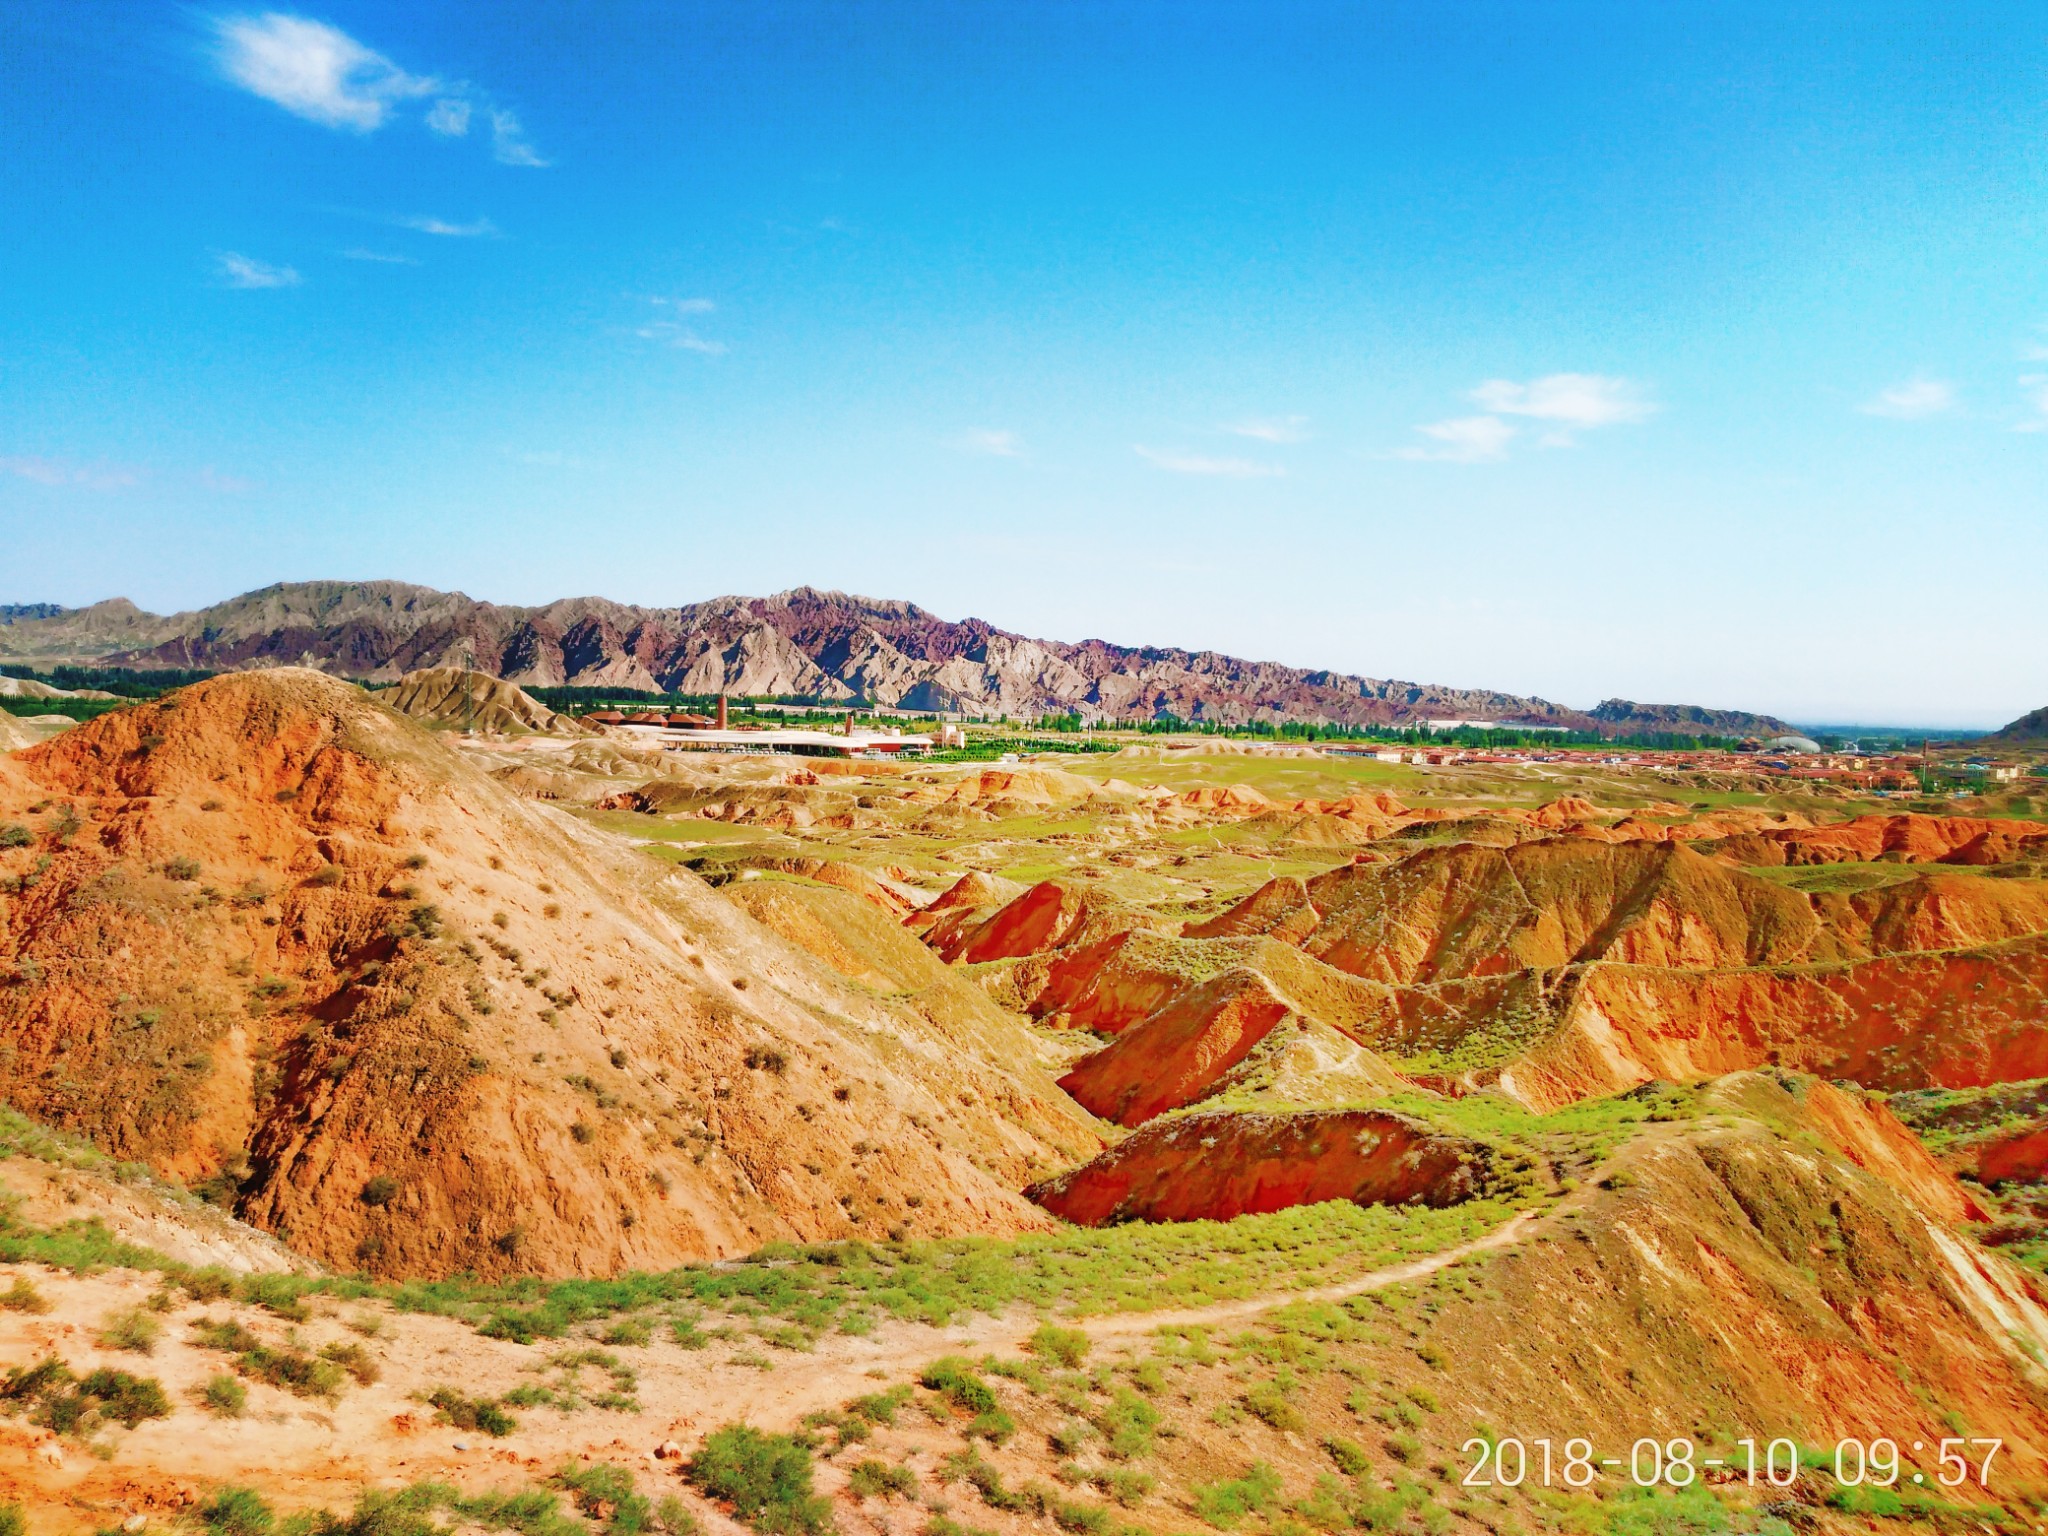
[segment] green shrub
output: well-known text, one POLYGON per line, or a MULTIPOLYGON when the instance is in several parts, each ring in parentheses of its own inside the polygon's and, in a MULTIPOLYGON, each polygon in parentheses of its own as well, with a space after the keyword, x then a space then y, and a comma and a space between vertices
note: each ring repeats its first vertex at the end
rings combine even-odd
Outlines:
POLYGON ((470 1397, 447 1387, 440 1387, 430 1393, 427 1400, 437 1411, 437 1420, 451 1424, 460 1429, 480 1431, 498 1437, 509 1435, 517 1429, 517 1420, 494 1400, 470 1397))
POLYGON ((653 1319, 645 1317, 629 1317, 620 1320, 603 1333, 599 1341, 603 1344, 630 1347, 644 1347, 651 1342, 654 1324, 653 1319))
POLYGON ((12 1503, 0 1504, 0 1536, 27 1536, 26 1520, 19 1506, 12 1503))
POLYGON ((1081 1365, 1089 1352, 1090 1342, 1088 1335, 1080 1329, 1063 1328, 1047 1324, 1039 1328, 1026 1342, 1026 1348, 1034 1354, 1062 1368, 1075 1369, 1081 1365))
POLYGON ((381 1377, 379 1366, 362 1345, 354 1342, 335 1342, 324 1346, 320 1352, 321 1359, 343 1369, 360 1385, 372 1385, 381 1377))
POLYGON ((1156 1482, 1150 1475, 1133 1469, 1117 1467, 1100 1470, 1091 1475, 1091 1482, 1122 1506, 1135 1508, 1152 1490, 1156 1482))
POLYGON ((632 1474, 623 1468, 604 1462, 584 1467, 563 1466, 552 1481, 569 1492, 576 1507, 583 1515, 595 1517, 609 1508, 606 1530, 609 1536, 637 1536, 651 1527, 653 1513, 650 1501, 636 1491, 632 1474))
POLYGON ((0 1309, 31 1314, 47 1313, 50 1309, 50 1304, 33 1282, 17 1275, 7 1290, 0 1293, 0 1309))
POLYGON ((849 1474, 848 1491, 857 1500, 880 1496, 914 1497, 917 1491, 917 1477, 907 1466, 894 1466, 875 1459, 866 1459, 856 1464, 849 1474))
POLYGON ((27 826, 19 823, 0 824, 0 849, 10 849, 29 846, 34 842, 33 835, 27 826))
POLYGON ((670 1536, 697 1536, 700 1523, 680 1498, 672 1494, 662 1496, 655 1506, 655 1520, 659 1527, 670 1536))
POLYGON ((247 1395, 244 1385, 232 1374, 222 1373, 209 1378, 200 1391, 201 1403, 210 1411, 223 1418, 241 1418, 246 1411, 247 1395))
POLYGON ((1110 1404, 1095 1418, 1096 1427, 1102 1432, 1111 1456, 1126 1460, 1150 1455, 1161 1417, 1156 1407, 1128 1388, 1119 1387, 1110 1404))
POLYGON ((906 1386, 898 1386, 884 1393, 857 1398, 846 1404, 846 1412, 870 1423, 888 1426, 895 1425, 897 1412, 911 1399, 911 1389, 906 1386))
POLYGON ((1364 1450, 1354 1442, 1340 1437, 1332 1437, 1324 1442, 1324 1447, 1339 1470, 1347 1476, 1354 1477, 1362 1476, 1370 1470, 1371 1464, 1364 1450))
POLYGON ((1305 1419, 1290 1399, 1284 1387, 1274 1380, 1254 1384, 1244 1395, 1244 1404, 1248 1411, 1271 1427, 1282 1432, 1297 1432, 1305 1427, 1305 1419))
POLYGON ((102 1347, 147 1355, 152 1353, 162 1334, 162 1324, 158 1319, 140 1308, 133 1308, 108 1315, 96 1339, 102 1347))
POLYGON ((396 1179, 388 1175, 378 1174, 366 1181, 359 1194, 360 1203, 373 1208, 380 1208, 390 1205, 401 1191, 401 1187, 396 1179))
POLYGON ((1219 1529, 1230 1529, 1248 1515, 1269 1513, 1277 1504, 1281 1490, 1280 1476, 1267 1464, 1259 1461, 1239 1478, 1198 1486, 1193 1489, 1196 1513, 1207 1523, 1219 1529))
POLYGON ((708 1496, 730 1504, 736 1517, 760 1531, 783 1536, 824 1532, 830 1521, 830 1501, 813 1495, 811 1451, 803 1442, 789 1435, 767 1434, 741 1423, 715 1430, 685 1468, 690 1481, 708 1496))
MULTIPOLYGON (((41 1375, 42 1381, 31 1391, 36 1404, 32 1420, 58 1433, 90 1434, 101 1422, 114 1421, 132 1429, 144 1421, 168 1416, 172 1408, 158 1381, 110 1368, 97 1369, 75 1382, 67 1368, 52 1358, 29 1370, 28 1377, 41 1375)), ((16 1373, 10 1369, 8 1387, 14 1387, 16 1373)))
POLYGON ((276 1526, 276 1516, 255 1490, 239 1487, 222 1487, 198 1511, 201 1524, 211 1536, 267 1536, 276 1526))
POLYGON ((204 1303, 224 1299, 233 1295, 236 1288, 236 1277, 223 1266, 209 1265, 176 1275, 176 1282, 192 1300, 204 1303))
POLYGON ((919 1379, 921 1385, 944 1394, 958 1409, 971 1414, 980 1414, 999 1409, 1000 1403, 994 1392, 975 1371, 971 1363, 960 1357, 948 1356, 934 1362, 925 1368, 919 1379))

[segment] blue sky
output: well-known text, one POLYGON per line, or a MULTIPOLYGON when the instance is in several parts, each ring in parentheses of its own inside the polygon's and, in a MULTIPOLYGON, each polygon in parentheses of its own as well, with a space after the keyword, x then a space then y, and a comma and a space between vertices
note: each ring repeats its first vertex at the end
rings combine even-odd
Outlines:
POLYGON ((9 0, 0 31, 0 598, 194 607, 277 579, 394 576, 515 603, 589 592, 654 604, 812 584, 898 597, 1038 635, 1199 646, 1335 669, 1529 692, 1584 706, 1609 695, 1770 709, 1802 719, 1994 725, 2048 699, 2048 21, 2037 5, 1247 4, 336 4, 302 12, 82 0, 9 0))

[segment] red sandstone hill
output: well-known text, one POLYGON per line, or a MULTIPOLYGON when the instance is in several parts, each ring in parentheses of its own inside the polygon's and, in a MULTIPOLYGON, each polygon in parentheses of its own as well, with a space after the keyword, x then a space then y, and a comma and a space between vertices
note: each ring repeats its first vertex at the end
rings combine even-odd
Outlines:
MULTIPOLYGON (((1949 867, 1856 893, 1793 890, 1676 841, 1609 842, 1569 834, 1500 847, 1463 843, 1424 847, 1391 861, 1348 865, 1307 882, 1283 877, 1177 937, 1099 897, 1049 882, 1009 901, 955 904, 927 933, 948 959, 1017 959, 988 985, 1034 1018, 1111 1037, 1061 1082, 1090 1111, 1132 1126, 1221 1092, 1271 1034, 1313 1023, 1349 1041, 1362 1053, 1349 1071, 1460 1091, 1494 1081, 1529 1104, 1546 1107, 1660 1078, 1683 1081, 1774 1063, 1891 1089, 2048 1075, 2048 881, 1990 878, 1949 867)), ((1969 830, 1951 826, 1910 840, 1950 848, 1969 830)))
MULTIPOLYGON (((368 680, 391 680, 419 668, 471 664, 519 685, 583 684, 685 692, 870 699, 886 705, 1027 714, 1075 710, 1106 719, 1301 720, 1378 724, 1447 717, 1513 721, 1616 732, 1699 728, 1691 706, 1642 706, 1610 700, 1593 713, 1502 692, 1375 679, 1180 649, 1031 639, 974 619, 946 621, 913 604, 801 588, 764 598, 725 597, 675 608, 634 607, 600 598, 567 599, 536 608, 504 607, 397 581, 282 583, 191 613, 159 617, 119 600, 0 626, 0 656, 219 669, 301 664, 368 680)), ((1705 712, 1734 732, 1771 733, 1783 723, 1737 712, 1705 712)))
POLYGON ((111 1153, 220 1190, 240 1214, 322 1261, 390 1273, 597 1273, 744 1252, 771 1238, 1018 1231, 1046 1220, 1013 1191, 1101 1145, 1087 1118, 1051 1084, 1018 1026, 993 1009, 912 1008, 838 978, 703 884, 494 783, 413 722, 318 672, 287 670, 226 676, 99 719, 0 760, 0 820, 29 828, 29 843, 0 853, 0 1096, 40 1119, 87 1134, 111 1153))

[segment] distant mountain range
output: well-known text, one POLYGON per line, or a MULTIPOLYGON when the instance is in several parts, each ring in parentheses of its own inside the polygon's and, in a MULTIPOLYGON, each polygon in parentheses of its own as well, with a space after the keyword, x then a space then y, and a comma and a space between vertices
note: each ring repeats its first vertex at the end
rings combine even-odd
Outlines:
POLYGON ((527 686, 586 685, 635 690, 872 702, 884 706, 1026 716, 1073 711, 1094 719, 1397 725, 1429 719, 1461 719, 1632 733, 1778 734, 1790 728, 1774 716, 1610 699, 1588 711, 1502 692, 1376 679, 1181 649, 1031 639, 978 620, 946 621, 915 605, 802 587, 765 598, 723 597, 675 608, 639 607, 597 598, 569 598, 538 607, 502 606, 403 582, 321 582, 277 584, 198 611, 158 617, 118 598, 77 610, 36 603, 0 606, 0 660, 228 670, 291 664, 367 681, 390 680, 425 666, 468 665, 527 686))

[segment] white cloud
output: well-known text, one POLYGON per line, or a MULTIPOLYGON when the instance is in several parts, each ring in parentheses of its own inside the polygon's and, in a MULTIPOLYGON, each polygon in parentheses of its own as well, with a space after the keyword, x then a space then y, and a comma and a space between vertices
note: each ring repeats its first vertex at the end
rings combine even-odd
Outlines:
POLYGON ((712 300, 702 297, 691 297, 683 298, 659 296, 652 296, 648 301, 657 307, 666 308, 680 314, 700 314, 714 312, 717 306, 712 300))
POLYGON ((1494 415, 1523 416, 1558 423, 1567 431, 1638 422, 1655 413, 1659 407, 1645 398, 1638 384, 1623 378, 1562 372, 1523 383, 1502 379, 1485 380, 1469 398, 1494 415))
POLYGON ((1504 457, 1508 444, 1517 434, 1516 427, 1493 416, 1475 416, 1448 420, 1416 427, 1416 431, 1432 439, 1436 446, 1416 445, 1395 451, 1394 457, 1413 461, 1472 463, 1498 460, 1504 457))
POLYGON ((540 168, 550 164, 527 140, 517 116, 472 84, 412 73, 333 26, 301 16, 272 11, 259 15, 237 14, 211 17, 220 72, 226 80, 307 120, 329 127, 368 135, 384 127, 398 108, 431 97, 434 102, 420 119, 432 133, 447 138, 466 138, 474 113, 483 112, 490 122, 494 157, 502 164, 540 168))
POLYGON ((711 356, 724 355, 728 349, 724 343, 702 337, 689 327, 668 320, 655 320, 635 329, 634 334, 642 339, 657 342, 674 348, 711 356))
POLYGON ((238 16, 215 18, 222 73, 235 84, 302 117, 325 126, 367 133, 382 127, 393 104, 435 93, 444 88, 434 79, 413 76, 335 28, 304 18, 273 12, 258 17, 238 16))
POLYGON ((473 238, 496 237, 501 233, 490 219, 482 217, 465 224, 422 215, 402 217, 392 221, 399 227, 434 236, 456 238, 473 238))
POLYGON ((1021 457, 1024 451, 1020 437, 1016 432, 1007 429, 975 428, 963 433, 956 444, 964 451, 993 456, 1011 458, 1021 457))
POLYGON ((1133 445, 1135 452, 1158 468, 1180 474, 1233 478, 1263 478, 1284 476, 1283 467, 1237 458, 1221 458, 1156 450, 1142 445, 1133 445))
POLYGON ((1255 419, 1227 425, 1222 430, 1233 434, 1273 444, 1297 443, 1306 440, 1310 435, 1307 429, 1307 418, 1301 415, 1274 419, 1255 419))
POLYGON ((473 109, 470 102, 456 97, 437 100, 425 119, 427 127, 432 131, 445 137, 463 137, 467 133, 473 109))
POLYGON ((408 255, 376 251, 361 247, 351 247, 339 253, 346 260, 382 264, 419 265, 418 259, 408 255))
POLYGON ((1886 388, 1873 398, 1862 403, 1858 408, 1864 414, 1897 420, 1920 420, 1947 413, 1955 408, 1957 391, 1952 382, 1924 377, 1916 377, 1886 388))
POLYGON ((112 466, 89 466, 32 456, 0 457, 0 471, 48 487, 75 487, 98 491, 111 491, 129 488, 139 484, 142 476, 140 471, 112 466))
POLYGON ((552 163, 536 152, 525 139, 523 130, 515 114, 509 110, 495 109, 490 112, 494 158, 502 164, 543 169, 552 163))
POLYGON ((234 252, 220 252, 215 254, 218 272, 225 285, 231 288, 249 290, 275 289, 300 285, 301 277, 293 267, 269 264, 234 252))

